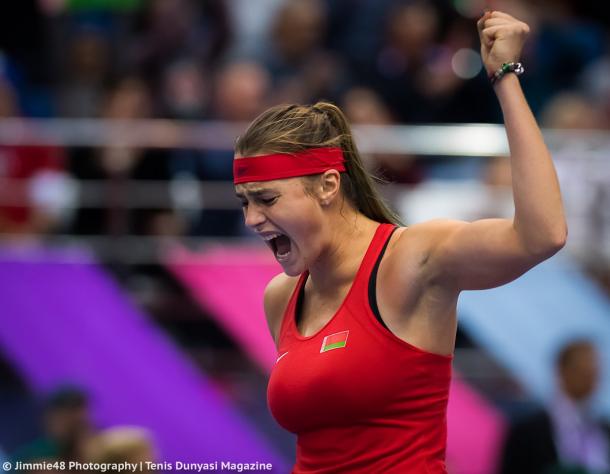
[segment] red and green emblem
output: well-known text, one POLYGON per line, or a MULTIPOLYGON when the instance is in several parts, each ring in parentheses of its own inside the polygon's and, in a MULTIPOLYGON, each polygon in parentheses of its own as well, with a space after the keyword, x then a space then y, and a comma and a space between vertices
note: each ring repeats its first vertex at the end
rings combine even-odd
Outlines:
POLYGON ((321 346, 320 353, 325 352, 330 350, 342 348, 346 346, 349 330, 336 333, 326 336, 323 341, 321 346))

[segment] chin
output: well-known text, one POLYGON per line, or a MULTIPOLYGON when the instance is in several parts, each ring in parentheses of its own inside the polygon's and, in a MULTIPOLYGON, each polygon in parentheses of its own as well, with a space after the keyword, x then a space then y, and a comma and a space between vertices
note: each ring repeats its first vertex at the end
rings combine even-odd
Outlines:
POLYGON ((294 277, 300 276, 302 272, 306 270, 304 269, 300 270, 300 269, 289 267, 283 267, 284 272, 287 276, 294 277))
POLYGON ((294 277, 300 276, 305 270, 307 270, 306 266, 304 265, 300 262, 293 262, 292 264, 288 263, 287 265, 282 265, 284 272, 287 276, 294 277))

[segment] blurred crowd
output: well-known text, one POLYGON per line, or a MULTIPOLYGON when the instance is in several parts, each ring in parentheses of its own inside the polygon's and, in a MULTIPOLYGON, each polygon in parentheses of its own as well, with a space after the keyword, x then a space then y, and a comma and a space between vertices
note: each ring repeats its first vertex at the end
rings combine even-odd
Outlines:
POLYGON ((92 418, 89 398, 86 392, 75 386, 60 386, 46 396, 42 409, 38 437, 17 448, 10 458, 14 469, 18 472, 63 472, 67 470, 80 471, 78 467, 67 468, 70 462, 93 466, 106 465, 102 468, 81 470, 99 472, 121 472, 111 466, 123 463, 138 464, 142 462, 143 469, 137 472, 150 472, 146 468, 146 462, 156 462, 156 455, 153 437, 148 430, 135 426, 116 426, 104 429, 97 428, 92 418), (39 468, 34 467, 37 462, 39 468))
MULTIPOLYGON (((527 72, 522 80, 528 99, 544 126, 608 130, 610 123, 610 60, 607 36, 609 18, 598 2, 566 0, 277 0, 106 0, 23 0, 4 5, 0 17, 0 117, 101 117, 121 120, 153 118, 247 122, 270 105, 286 102, 306 103, 325 98, 342 106, 353 124, 384 124, 501 122, 500 111, 481 65, 475 21, 485 8, 502 9, 528 22, 533 30, 523 59, 527 72)), ((81 235, 240 235, 240 209, 207 209, 185 213, 171 196, 166 202, 140 209, 124 205, 130 183, 147 180, 163 183, 231 180, 231 150, 168 150, 108 146, 71 148, 0 145, 0 178, 21 179, 22 183, 0 186, 0 232, 4 234, 70 233, 81 235), (97 193, 101 208, 80 207, 72 178, 80 180, 82 190, 88 182, 108 183, 97 193)), ((371 166, 392 182, 415 185, 434 175, 436 165, 413 156, 377 156, 372 157, 371 166)))
POLYGON ((574 338, 558 349, 555 359, 556 386, 554 395, 547 407, 534 409, 513 420, 504 442, 499 470, 499 474, 600 474, 610 472, 610 425, 593 412, 590 402, 598 387, 601 374, 599 351, 591 340, 574 338))

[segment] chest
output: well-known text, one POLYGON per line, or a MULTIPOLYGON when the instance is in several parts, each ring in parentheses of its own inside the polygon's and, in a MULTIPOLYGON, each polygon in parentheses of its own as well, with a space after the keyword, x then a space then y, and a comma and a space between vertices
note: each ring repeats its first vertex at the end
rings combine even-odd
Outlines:
POLYGON ((305 297, 305 289, 302 289, 297 300, 295 312, 295 317, 298 333, 304 337, 309 337, 318 332, 329 323, 341 308, 350 291, 350 287, 346 286, 336 290, 332 298, 321 298, 311 293, 305 297))
POLYGON ((271 411, 280 424, 290 431, 301 432, 326 426, 335 426, 347 423, 364 423, 368 420, 390 417, 399 410, 405 416, 415 419, 421 415, 421 401, 429 397, 437 386, 442 393, 448 385, 450 366, 447 361, 408 348, 381 331, 374 330, 363 318, 363 314, 355 315, 347 307, 313 338, 288 338, 280 347, 280 354, 271 374, 268 389, 268 400, 271 411))
POLYGON ((312 338, 298 341, 291 345, 280 347, 280 355, 271 375, 268 388, 269 404, 276 419, 288 430, 298 432, 328 424, 334 425, 343 423, 358 417, 365 417, 371 415, 371 407, 383 404, 395 383, 395 379, 381 373, 378 368, 387 366, 377 350, 370 352, 371 344, 364 336, 362 329, 348 324, 338 324, 335 320, 312 338))

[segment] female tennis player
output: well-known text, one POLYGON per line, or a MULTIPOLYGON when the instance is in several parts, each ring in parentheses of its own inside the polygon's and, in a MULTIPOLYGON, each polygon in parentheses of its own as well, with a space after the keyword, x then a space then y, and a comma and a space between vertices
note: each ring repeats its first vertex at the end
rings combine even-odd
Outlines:
POLYGON ((276 106, 260 115, 237 142, 234 164, 235 190, 243 205, 246 225, 255 231, 271 249, 284 271, 269 282, 263 298, 269 327, 279 352, 268 386, 268 401, 272 414, 283 427, 297 435, 297 455, 293 473, 445 473, 446 412, 456 331, 456 307, 459 291, 490 288, 507 283, 557 252, 565 243, 567 231, 558 183, 551 158, 516 77, 523 71, 518 61, 529 27, 504 12, 487 12, 478 22, 483 60, 503 111, 510 149, 515 210, 514 219, 483 219, 472 223, 438 219, 404 228, 380 198, 362 164, 345 117, 338 108, 330 104, 276 106))

